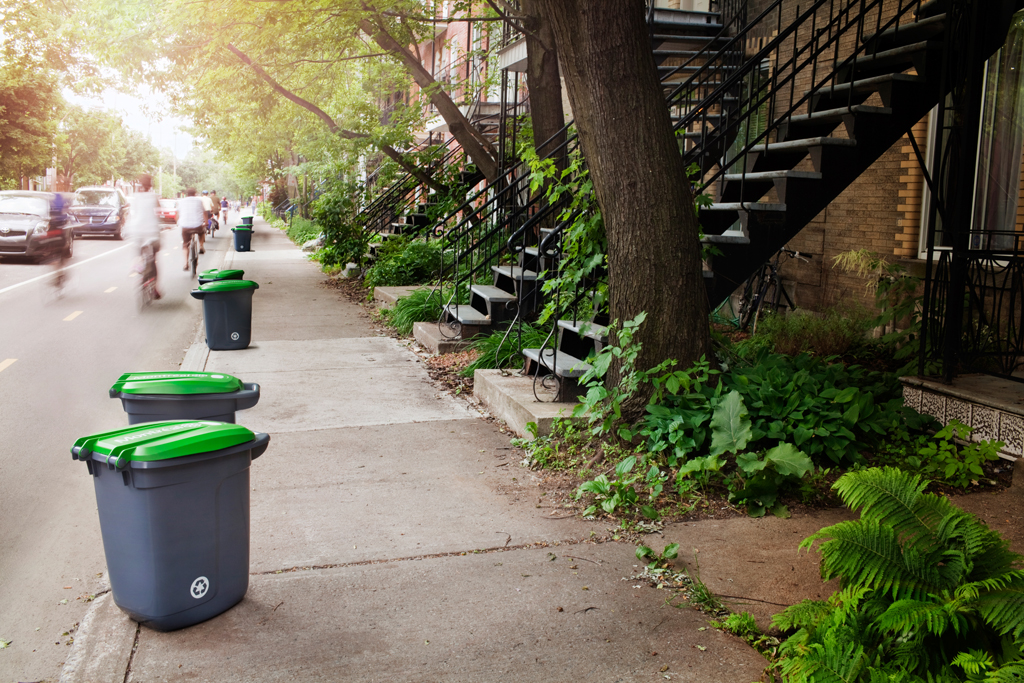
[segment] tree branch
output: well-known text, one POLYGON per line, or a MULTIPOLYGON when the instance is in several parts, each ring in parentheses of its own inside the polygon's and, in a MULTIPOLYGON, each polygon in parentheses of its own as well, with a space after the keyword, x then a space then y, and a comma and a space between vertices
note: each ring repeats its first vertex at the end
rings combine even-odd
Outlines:
MULTIPOLYGON (((251 68, 276 92, 290 101, 317 115, 327 126, 332 133, 346 139, 365 139, 371 137, 367 134, 354 132, 340 127, 331 116, 314 104, 283 87, 245 54, 229 42, 226 46, 238 59, 251 68)), ((402 154, 389 145, 376 142, 372 143, 397 163, 405 170, 426 185, 439 192, 446 192, 447 188, 429 176, 426 172, 405 160, 402 154)))

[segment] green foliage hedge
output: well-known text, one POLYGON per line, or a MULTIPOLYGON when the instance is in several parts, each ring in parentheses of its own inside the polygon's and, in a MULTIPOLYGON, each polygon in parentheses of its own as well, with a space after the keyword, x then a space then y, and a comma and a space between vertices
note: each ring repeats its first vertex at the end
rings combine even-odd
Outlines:
POLYGON ((376 263, 367 271, 364 283, 369 288, 380 286, 403 286, 429 283, 439 275, 442 265, 442 247, 440 241, 427 241, 411 240, 405 237, 391 237, 379 249, 376 263))

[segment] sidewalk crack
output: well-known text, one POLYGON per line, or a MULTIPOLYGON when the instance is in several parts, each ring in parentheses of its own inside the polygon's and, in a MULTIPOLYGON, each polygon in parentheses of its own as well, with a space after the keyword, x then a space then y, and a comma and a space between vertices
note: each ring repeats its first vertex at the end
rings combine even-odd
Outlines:
POLYGON ((134 658, 138 649, 139 645, 141 629, 141 624, 136 624, 136 631, 132 648, 127 665, 123 681, 122 683, 129 683, 131 675, 134 658))

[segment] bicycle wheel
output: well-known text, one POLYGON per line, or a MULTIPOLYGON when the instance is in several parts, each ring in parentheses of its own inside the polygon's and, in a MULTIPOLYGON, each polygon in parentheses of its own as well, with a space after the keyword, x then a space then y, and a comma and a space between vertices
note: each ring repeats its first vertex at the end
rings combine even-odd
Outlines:
POLYGON ((739 330, 746 330, 754 319, 761 300, 760 294, 762 287, 762 271, 758 271, 745 282, 739 304, 738 325, 739 330))
POLYGON ((752 324, 751 333, 756 334, 759 321, 763 320, 764 316, 777 313, 780 309, 780 302, 782 295, 782 284, 778 279, 773 277, 766 284, 760 304, 754 314, 752 324))
POLYGON ((197 275, 199 251, 198 246, 198 236, 193 234, 190 242, 189 253, 189 261, 191 277, 195 279, 197 275))

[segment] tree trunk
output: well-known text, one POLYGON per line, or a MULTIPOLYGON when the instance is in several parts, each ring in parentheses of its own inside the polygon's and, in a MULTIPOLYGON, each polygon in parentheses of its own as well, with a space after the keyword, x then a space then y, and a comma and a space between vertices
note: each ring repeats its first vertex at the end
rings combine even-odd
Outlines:
MULTIPOLYGON (((708 303, 703 283, 698 224, 685 170, 656 73, 645 21, 643 0, 564 0, 540 4, 552 27, 579 137, 602 212, 607 236, 611 318, 623 322, 645 311, 648 317, 634 338, 643 345, 636 364, 643 371, 670 357, 686 368, 710 350, 708 303)), ((626 419, 640 417, 650 395, 650 386, 645 386, 623 406, 626 419)), ((608 382, 618 382, 618 370, 614 367, 608 382)))
POLYGON ((372 38, 380 47, 400 60, 419 87, 428 93, 430 101, 448 125, 449 130, 489 182, 494 182, 498 176, 498 165, 495 151, 490 141, 470 122, 428 71, 423 66, 418 59, 409 49, 398 42, 379 22, 373 24, 368 20, 362 20, 358 25, 361 30, 372 38))
MULTIPOLYGON (((562 100, 562 92, 556 45, 551 26, 542 16, 540 6, 546 0, 521 0, 523 26, 526 30, 527 62, 526 79, 529 92, 531 118, 536 149, 539 157, 544 158, 565 141, 564 132, 547 144, 543 144, 565 128, 565 121, 562 100)), ((559 168, 564 168, 564 164, 559 162, 559 168)))

